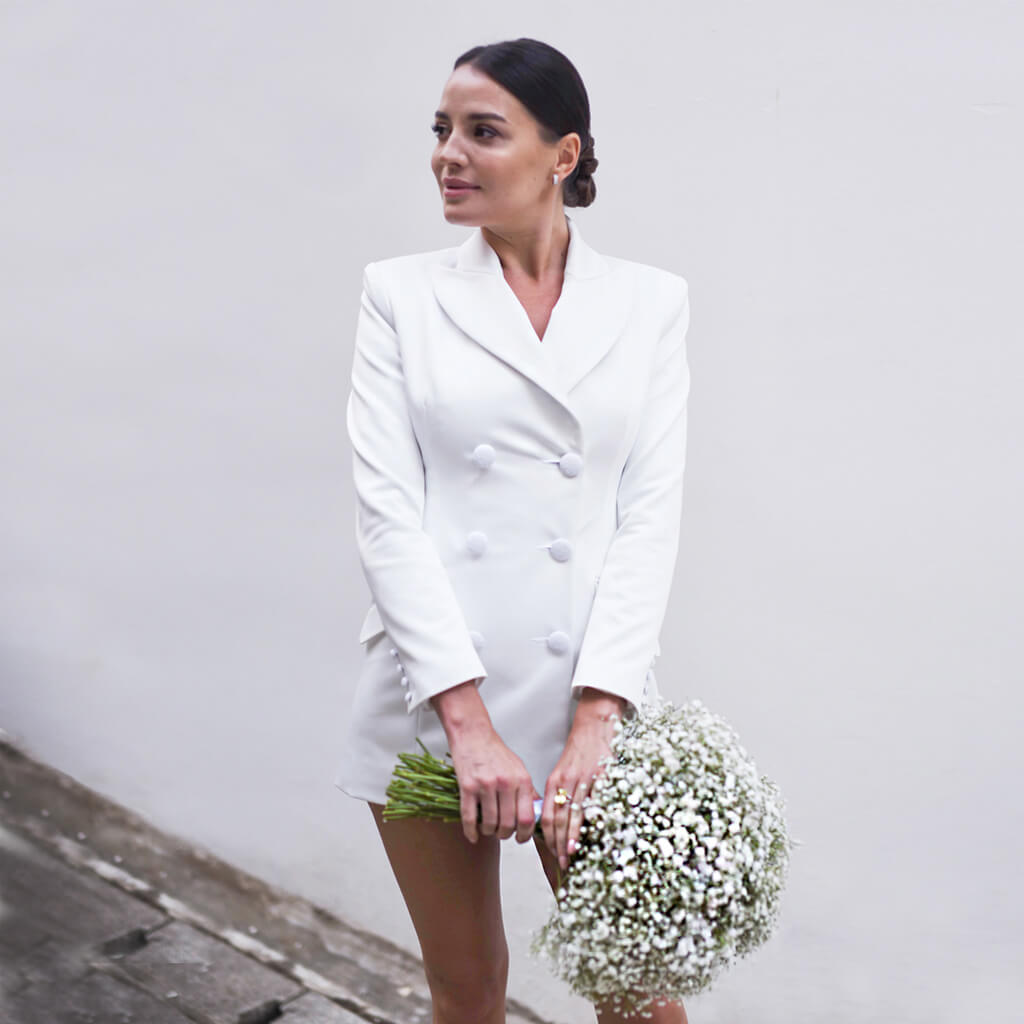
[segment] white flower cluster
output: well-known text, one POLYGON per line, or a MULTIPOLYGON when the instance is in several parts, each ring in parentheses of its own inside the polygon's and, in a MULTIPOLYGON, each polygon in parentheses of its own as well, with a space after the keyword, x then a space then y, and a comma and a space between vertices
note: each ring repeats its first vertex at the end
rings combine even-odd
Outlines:
POLYGON ((549 956, 555 973, 582 997, 633 1013, 655 999, 677 999, 705 990, 724 967, 769 939, 777 922, 780 896, 787 877, 790 846, 779 787, 759 773, 733 730, 696 700, 678 707, 668 702, 646 706, 617 727, 611 755, 585 803, 580 846, 563 878, 551 918, 534 937, 532 951, 549 956))

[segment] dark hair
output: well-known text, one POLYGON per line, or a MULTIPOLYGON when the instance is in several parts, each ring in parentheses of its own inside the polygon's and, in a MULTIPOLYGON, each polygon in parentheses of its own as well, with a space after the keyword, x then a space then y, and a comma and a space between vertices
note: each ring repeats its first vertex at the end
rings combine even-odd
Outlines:
POLYGON ((572 131, 579 135, 582 147, 575 168, 563 181, 563 203, 570 207, 587 207, 596 199, 596 187, 592 176, 599 162, 594 155, 594 140, 590 132, 590 109, 587 93, 578 71, 565 55, 550 45, 531 38, 521 38, 474 47, 457 58, 452 70, 467 63, 484 73, 517 98, 539 123, 543 140, 552 143, 572 131))

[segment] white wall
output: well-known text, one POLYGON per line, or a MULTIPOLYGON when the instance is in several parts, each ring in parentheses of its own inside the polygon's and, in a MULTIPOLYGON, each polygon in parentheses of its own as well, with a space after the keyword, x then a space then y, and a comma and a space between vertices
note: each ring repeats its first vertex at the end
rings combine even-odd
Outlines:
MULTIPOLYGON (((372 259, 457 244, 467 233, 444 222, 428 168, 431 116, 454 57, 475 43, 533 34, 567 51, 592 94, 600 199, 577 220, 596 249, 682 272, 690 281, 692 404, 682 550, 658 675, 670 697, 698 696, 729 720, 786 796, 797 850, 779 935, 689 1007, 692 1022, 1010 1021, 1024 992, 1009 968, 1020 963, 1021 621, 1022 237, 1024 17, 1012 3, 522 3, 501 9, 413 3, 51 3, 0 7, 2 391, 0 395, 0 724, 49 761, 156 821, 415 950, 415 939, 366 808, 331 786, 368 597, 354 549, 352 487, 344 415, 362 265, 372 259)), ((505 874, 514 994, 560 1022, 590 1018, 525 950, 549 898, 531 851, 508 843, 505 874)))

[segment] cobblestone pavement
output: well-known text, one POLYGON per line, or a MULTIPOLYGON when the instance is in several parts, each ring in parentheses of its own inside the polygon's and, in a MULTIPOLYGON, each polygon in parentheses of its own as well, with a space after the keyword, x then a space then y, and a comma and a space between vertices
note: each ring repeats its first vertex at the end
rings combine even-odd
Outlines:
MULTIPOLYGON (((377 936, 351 928, 328 912, 226 864, 200 848, 158 830, 139 817, 38 761, 0 736, 0 1021, 4 1024, 257 1024, 276 1020, 284 1024, 413 1024, 431 1021, 429 997, 418 960, 377 936)), ((508 1024, 546 1024, 535 1012, 509 1001, 508 1024)))

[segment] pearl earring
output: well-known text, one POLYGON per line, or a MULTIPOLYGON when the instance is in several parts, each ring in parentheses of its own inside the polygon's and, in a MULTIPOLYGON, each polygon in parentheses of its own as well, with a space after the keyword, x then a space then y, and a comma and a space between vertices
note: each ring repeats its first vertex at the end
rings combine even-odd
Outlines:
POLYGON ((553 175, 553 180, 554 184, 557 184, 559 179, 557 173, 553 175))

